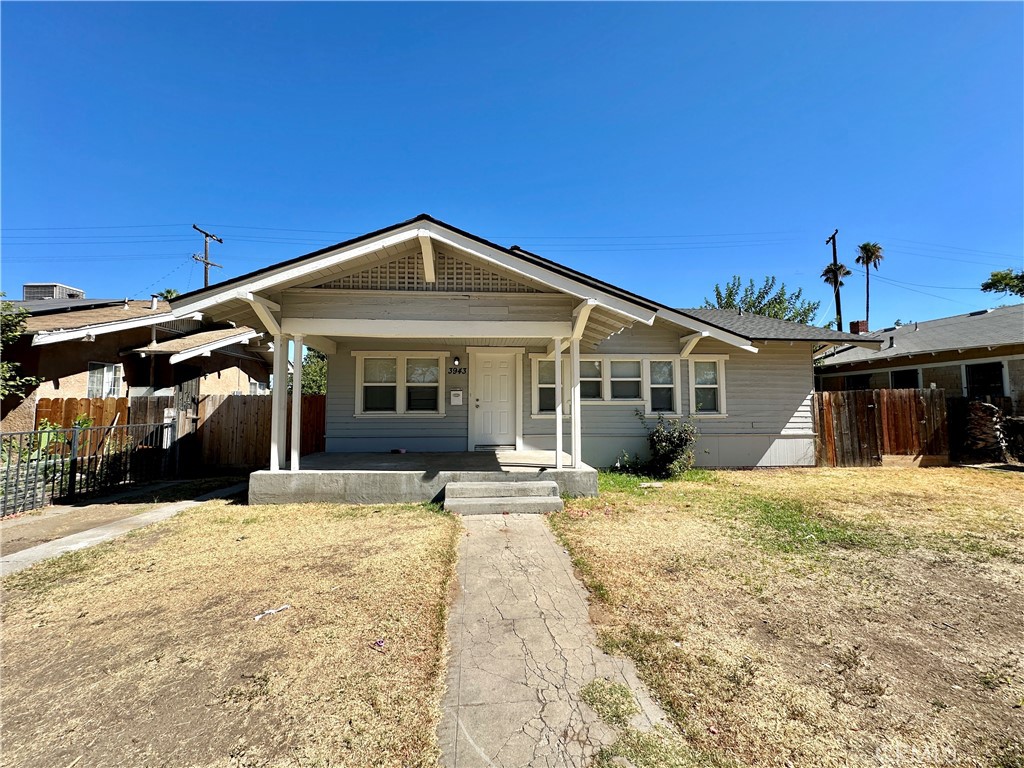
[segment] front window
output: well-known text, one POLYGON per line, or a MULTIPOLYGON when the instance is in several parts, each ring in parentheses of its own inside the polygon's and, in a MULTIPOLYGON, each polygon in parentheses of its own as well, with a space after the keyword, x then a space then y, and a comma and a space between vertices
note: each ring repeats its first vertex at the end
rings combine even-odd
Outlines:
POLYGON ((89 363, 87 393, 88 398, 98 398, 119 397, 121 393, 121 387, 123 376, 122 364, 89 363))
POLYGON ((356 413, 368 415, 379 414, 444 414, 443 381, 443 353, 355 353, 357 358, 357 394, 356 413))
POLYGON ((392 358, 368 358, 363 361, 363 411, 368 412, 397 412, 397 361, 392 358))
POLYGON ((639 360, 633 361, 612 361, 610 365, 611 396, 612 400, 637 400, 641 399, 642 380, 641 375, 641 364, 639 360))
POLYGON ((650 411, 655 412, 674 412, 674 363, 670 361, 650 361, 650 411))
POLYGON ((695 416, 726 415, 725 378, 725 364, 726 356, 694 356, 689 359, 691 414, 695 416))
POLYGON ((580 362, 580 398, 586 400, 599 400, 603 399, 603 391, 602 362, 597 360, 585 360, 580 362))
POLYGON ((409 358, 406 362, 406 411, 415 411, 438 412, 440 367, 437 358, 409 358))

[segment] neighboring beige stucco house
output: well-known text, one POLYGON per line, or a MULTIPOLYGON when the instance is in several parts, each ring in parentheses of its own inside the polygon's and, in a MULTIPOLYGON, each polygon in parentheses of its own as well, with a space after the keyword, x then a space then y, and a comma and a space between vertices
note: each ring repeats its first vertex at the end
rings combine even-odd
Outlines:
POLYGON ((174 317, 166 300, 138 301, 57 297, 11 302, 29 312, 25 334, 3 354, 20 365, 19 373, 42 379, 23 399, 10 398, 3 403, 2 429, 6 432, 33 429, 35 421, 35 406, 40 398, 79 398, 172 395, 186 401, 202 395, 263 392, 269 380, 268 350, 262 334, 250 328, 206 325, 197 317, 174 317))

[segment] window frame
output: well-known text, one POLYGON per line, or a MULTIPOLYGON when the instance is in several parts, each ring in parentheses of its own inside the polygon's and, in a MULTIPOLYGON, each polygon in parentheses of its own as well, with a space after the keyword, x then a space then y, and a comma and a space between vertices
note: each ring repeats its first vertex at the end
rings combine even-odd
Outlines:
POLYGON ((694 419, 717 419, 728 418, 726 388, 726 362, 730 355, 720 355, 698 354, 688 356, 689 418, 694 419), (716 388, 718 392, 718 411, 696 411, 696 388, 707 389, 716 388), (712 362, 716 364, 716 373, 717 381, 716 385, 696 385, 695 363, 703 363, 712 362))
POLYGON ((416 351, 366 351, 360 350, 351 352, 355 362, 354 418, 361 418, 444 418, 446 414, 445 379, 447 358, 451 356, 451 352, 430 350, 416 351), (396 396, 395 411, 364 411, 365 359, 394 359, 396 367, 395 386, 396 396), (407 363, 408 359, 436 359, 438 367, 438 380, 436 384, 438 395, 438 407, 436 411, 408 410, 407 405, 407 387, 422 387, 435 385, 408 381, 407 363))
MULTIPOLYGON (((580 355, 580 362, 600 362, 602 375, 601 382, 602 399, 580 397, 581 406, 616 406, 643 407, 645 416, 663 415, 667 418, 680 418, 682 414, 681 360, 678 354, 645 355, 612 354, 580 355), (672 411, 654 411, 652 407, 650 366, 652 362, 672 362, 673 381, 672 386, 672 411), (611 366, 613 362, 640 363, 640 398, 613 398, 611 392, 611 366)), ((538 385, 538 369, 540 360, 551 360, 553 356, 543 353, 532 353, 531 357, 531 417, 540 419, 555 418, 553 411, 539 411, 539 390, 541 386, 548 387, 553 385, 538 385)), ((563 418, 570 416, 571 394, 571 368, 569 355, 563 353, 563 418)), ((630 378, 619 381, 634 381, 638 379, 630 378)), ((656 386, 668 388, 665 384, 656 386)))
POLYGON ((101 399, 121 397, 122 386, 124 382, 124 369, 122 363, 109 363, 97 361, 89 361, 87 368, 87 391, 86 396, 91 399, 97 398, 101 399), (92 372, 95 367, 101 367, 103 371, 102 388, 104 394, 92 394, 92 372), (108 394, 112 387, 116 387, 114 394, 108 394))

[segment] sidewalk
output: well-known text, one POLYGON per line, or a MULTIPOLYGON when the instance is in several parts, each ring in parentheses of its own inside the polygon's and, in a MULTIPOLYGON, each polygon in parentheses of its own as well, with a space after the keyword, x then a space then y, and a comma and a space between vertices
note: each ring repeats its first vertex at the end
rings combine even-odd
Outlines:
POLYGON ((465 530, 460 546, 458 569, 459 590, 447 625, 452 647, 439 738, 445 768, 502 768, 582 766, 592 761, 601 747, 612 744, 618 736, 580 697, 580 688, 598 678, 628 686, 642 709, 630 724, 644 731, 668 721, 638 679, 630 660, 610 656, 598 649, 584 590, 573 574, 570 561, 540 515, 482 515, 462 518, 465 530))
MULTIPOLYGON (((194 499, 164 504, 137 514, 127 514, 120 519, 92 528, 59 538, 0 557, 0 578, 15 573, 44 560, 109 541, 128 532, 169 518, 187 509, 213 499, 227 497, 244 490, 247 486, 247 481, 200 495, 194 499)), ((39 515, 4 522, 5 526, 27 525, 40 520, 39 515)), ((67 514, 67 510, 47 510, 41 519, 52 518, 67 514)), ((126 504, 126 513, 132 506, 126 504)), ((122 496, 132 495, 127 493, 122 496)))

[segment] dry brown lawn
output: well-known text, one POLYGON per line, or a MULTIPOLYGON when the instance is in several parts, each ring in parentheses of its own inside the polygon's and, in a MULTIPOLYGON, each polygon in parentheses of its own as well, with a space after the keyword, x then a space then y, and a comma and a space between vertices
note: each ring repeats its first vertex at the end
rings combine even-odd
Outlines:
POLYGON ((768 766, 1024 766, 1024 476, 973 470, 943 469, 797 470, 692 473, 657 490, 642 490, 634 477, 603 475, 600 499, 574 501, 550 522, 569 549, 592 594, 592 613, 605 649, 631 655, 692 749, 692 757, 677 764, 768 766))
POLYGON ((445 658, 443 623, 454 565, 458 521, 423 506, 349 507, 322 505, 258 507, 212 502, 110 544, 43 563, 4 581, 2 685, 2 763, 7 766, 426 766, 437 762, 436 729, 445 658), (284 605, 291 608, 255 621, 256 614, 284 605))

